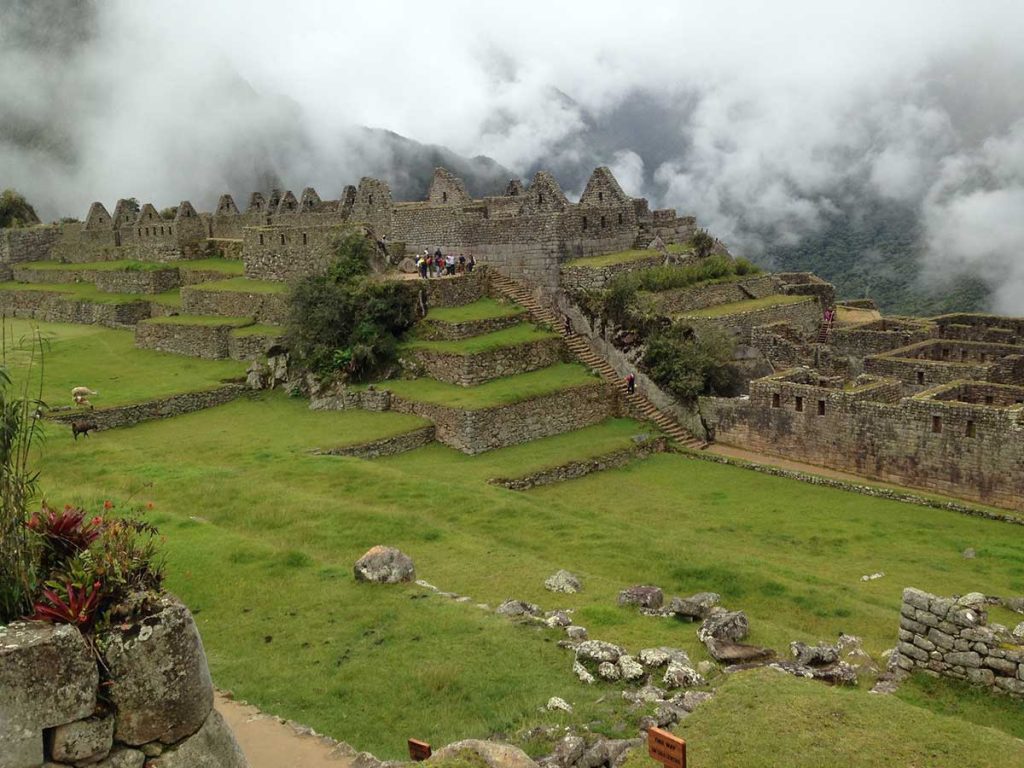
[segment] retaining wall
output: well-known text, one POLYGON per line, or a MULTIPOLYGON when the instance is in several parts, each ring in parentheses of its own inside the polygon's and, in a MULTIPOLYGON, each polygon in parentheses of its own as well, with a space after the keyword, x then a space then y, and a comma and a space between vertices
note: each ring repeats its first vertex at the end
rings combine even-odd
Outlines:
POLYGON ((809 297, 806 301, 764 307, 747 311, 739 311, 732 314, 712 317, 697 317, 682 315, 677 321, 696 327, 713 327, 721 329, 737 337, 744 343, 750 343, 752 329, 758 326, 781 322, 786 322, 806 333, 812 333, 821 323, 821 311, 818 301, 809 297))
POLYGON ((49 420, 70 425, 73 421, 92 421, 99 431, 130 426, 145 421, 172 417, 225 404, 241 396, 247 389, 241 384, 230 383, 222 385, 213 389, 183 393, 141 403, 103 408, 85 409, 72 408, 62 409, 52 409, 46 414, 49 420))
POLYGON ((549 338, 521 344, 493 349, 473 354, 458 354, 420 348, 411 348, 408 353, 415 365, 431 378, 461 386, 473 386, 496 378, 528 372, 544 368, 566 359, 567 354, 561 338, 549 338))
POLYGON ((609 453, 583 460, 575 461, 552 467, 518 478, 492 478, 488 482, 493 485, 499 485, 512 490, 527 490, 531 488, 565 481, 585 476, 592 473, 621 467, 635 460, 645 458, 653 454, 664 452, 667 447, 667 441, 664 437, 642 440, 631 446, 609 453))
POLYGON ((231 357, 231 332, 236 326, 227 324, 223 325, 192 325, 151 321, 138 323, 135 329, 135 347, 207 359, 221 359, 231 357))
POLYGON ((922 670, 933 675, 963 680, 1018 698, 1024 698, 1024 644, 1010 633, 1009 628, 988 625, 987 609, 988 601, 984 595, 973 593, 957 598, 940 597, 912 588, 903 590, 897 657, 897 665, 904 671, 922 670))
POLYGON ((286 322, 288 314, 288 296, 284 293, 267 293, 227 290, 217 290, 207 289, 200 285, 192 285, 181 288, 182 310, 184 314, 230 317, 251 317, 262 323, 279 324, 286 322))
POLYGON ((141 300, 136 302, 103 304, 78 299, 70 295, 58 292, 30 290, 0 290, 0 312, 13 317, 34 319, 48 322, 63 323, 97 324, 112 328, 125 329, 133 328, 138 322, 151 316, 150 302, 141 300))
POLYGON ((562 289, 573 292, 601 289, 605 287, 617 276, 654 267, 661 266, 665 261, 665 256, 657 250, 651 250, 650 255, 646 257, 599 267, 578 266, 567 264, 560 267, 560 283, 562 289))
POLYGON ((525 320, 528 316, 525 312, 503 317, 489 318, 454 323, 434 320, 421 322, 416 329, 417 335, 425 339, 436 340, 459 340, 493 332, 517 325, 525 320))
POLYGON ((435 441, 435 427, 431 425, 410 432, 357 445, 317 450, 318 454, 354 457, 364 459, 372 459, 404 453, 421 447, 435 441))

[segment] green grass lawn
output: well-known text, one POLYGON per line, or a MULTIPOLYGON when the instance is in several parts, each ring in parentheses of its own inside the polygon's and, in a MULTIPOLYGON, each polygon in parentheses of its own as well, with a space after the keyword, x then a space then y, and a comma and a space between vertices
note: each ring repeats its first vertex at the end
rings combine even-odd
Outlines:
POLYGON ((236 337, 259 336, 280 336, 285 332, 281 326, 265 324, 253 324, 247 326, 236 328, 231 331, 230 335, 236 337))
MULTIPOLYGON (((827 765, 848 768, 877 768, 881 766, 966 766, 988 768, 1024 765, 1024 743, 1001 730, 938 715, 888 696, 832 688, 767 670, 738 673, 725 682, 717 696, 671 730, 686 740, 688 765, 736 768, 820 768, 827 765)), ((624 768, 647 768, 652 764, 645 750, 637 750, 627 760, 624 768)))
POLYGON ((221 272, 225 274, 240 275, 244 275, 244 263, 241 259, 209 258, 207 259, 174 261, 171 265, 185 271, 208 271, 221 272))
POLYGON ((171 264, 130 260, 107 261, 72 263, 49 261, 27 262, 19 264, 16 266, 42 271, 152 271, 177 267, 176 263, 171 264))
POLYGON ((484 298, 468 304, 452 307, 430 308, 424 320, 456 324, 469 321, 482 320, 511 316, 525 313, 526 309, 517 304, 488 298, 484 298))
MULTIPOLYGON (((398 413, 310 412, 305 401, 274 392, 200 412, 72 440, 67 428, 51 425, 40 451, 41 492, 52 504, 77 503, 99 513, 108 499, 120 510, 141 508, 167 538, 168 586, 195 610, 215 682, 274 714, 295 719, 384 758, 401 758, 409 735, 439 744, 532 726, 589 723, 600 732, 632 737, 640 713, 627 712, 615 685, 583 686, 571 675, 571 653, 555 647, 561 633, 520 626, 473 607, 515 597, 566 610, 595 637, 637 648, 668 644, 688 649, 696 662, 706 657, 692 624, 648 617, 616 603, 617 592, 630 584, 658 584, 670 595, 712 589, 750 617, 751 640, 785 652, 791 640, 833 640, 839 632, 857 633, 874 656, 896 643, 901 591, 909 585, 938 593, 1024 594, 1024 531, 1021 527, 844 492, 667 453, 559 485, 518 493, 485 483, 492 476, 512 477, 628 444, 631 435, 650 428, 625 419, 473 457, 436 445, 377 461, 310 454, 310 449, 362 442, 416 428, 422 421, 398 413), (469 605, 447 601, 413 586, 372 587, 354 583, 351 565, 366 549, 381 542, 397 546, 415 558, 418 577, 473 598, 469 605), (580 575, 585 589, 574 596, 544 590, 543 579, 560 567, 580 575), (577 705, 573 716, 537 711, 554 694, 577 705), (886 577, 863 583, 860 576, 878 571, 886 577), (960 556, 966 546, 977 550, 975 559, 960 556)), ((683 722, 694 765, 748 766, 794 765, 1021 766, 1020 744, 984 725, 1019 737, 1024 705, 1004 699, 963 696, 946 682, 914 683, 896 698, 838 690, 769 672, 718 678, 720 696, 683 722)), ((131 348, 131 334, 86 326, 59 326, 63 344, 48 357, 48 387, 66 399, 71 386, 86 383, 106 395, 117 382, 80 381, 79 374, 116 373, 137 388, 164 386, 183 369, 244 368, 242 363, 201 361, 131 348)))
POLYGON ((560 363, 537 371, 496 379, 473 387, 464 387, 427 378, 422 378, 381 382, 376 385, 379 389, 386 389, 403 398, 416 401, 441 404, 456 408, 473 410, 509 404, 554 393, 558 391, 595 383, 599 379, 579 364, 560 363))
POLYGON ((608 266, 659 257, 658 251, 650 249, 636 249, 632 250, 594 256, 576 258, 565 262, 564 266, 569 267, 600 268, 608 266))
POLYGON ((678 317, 719 317, 778 306, 814 301, 813 297, 794 295, 773 295, 756 299, 717 305, 712 307, 680 313, 678 317))
POLYGON ((149 318, 142 320, 139 324, 164 325, 190 325, 213 326, 232 326, 239 328, 253 324, 253 318, 218 316, 180 314, 170 316, 149 318))
POLYGON ((529 323, 522 323, 505 329, 460 340, 413 340, 404 345, 409 348, 464 355, 470 355, 505 347, 514 346, 559 337, 556 333, 538 327, 529 323))
POLYGON ((70 325, 7 319, 4 324, 8 365, 16 380, 23 381, 23 366, 28 356, 23 344, 31 337, 32 329, 37 327, 45 340, 43 401, 51 406, 71 404, 70 390, 76 386, 86 386, 100 393, 90 399, 95 407, 113 406, 159 398, 182 392, 214 388, 224 380, 244 376, 245 364, 241 362, 202 360, 135 348, 133 332, 105 328, 93 325, 70 325))
POLYGON ((251 279, 243 277, 236 277, 226 279, 201 283, 189 286, 191 290, 245 292, 261 294, 282 294, 288 291, 287 284, 279 282, 251 279))
POLYGON ((141 294, 122 294, 101 292, 92 283, 76 283, 34 284, 11 282, 0 282, 0 291, 34 291, 56 293, 64 295, 71 299, 103 304, 120 304, 149 301, 149 296, 141 294))
POLYGON ((183 304, 180 292, 180 289, 173 289, 157 294, 149 295, 148 298, 151 301, 161 305, 180 308, 183 304))

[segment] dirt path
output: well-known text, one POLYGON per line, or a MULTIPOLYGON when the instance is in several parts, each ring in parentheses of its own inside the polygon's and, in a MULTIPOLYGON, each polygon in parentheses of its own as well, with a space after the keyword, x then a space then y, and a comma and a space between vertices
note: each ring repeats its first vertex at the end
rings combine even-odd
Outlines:
POLYGON ((220 693, 216 693, 215 706, 230 726, 251 768, 349 768, 355 755, 351 747, 320 736, 304 733, 299 728, 281 721, 277 717, 261 713, 256 707, 228 699, 220 693))

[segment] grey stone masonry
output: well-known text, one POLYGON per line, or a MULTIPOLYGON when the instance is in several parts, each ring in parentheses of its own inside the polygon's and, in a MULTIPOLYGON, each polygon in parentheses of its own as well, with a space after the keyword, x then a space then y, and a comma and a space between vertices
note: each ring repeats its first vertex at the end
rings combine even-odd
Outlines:
POLYGON ((1024 646, 1007 628, 997 624, 988 625, 986 606, 993 600, 977 592, 950 598, 936 596, 913 588, 906 588, 903 592, 896 666, 906 672, 923 671, 929 674, 963 680, 1017 697, 1024 697, 1024 646))

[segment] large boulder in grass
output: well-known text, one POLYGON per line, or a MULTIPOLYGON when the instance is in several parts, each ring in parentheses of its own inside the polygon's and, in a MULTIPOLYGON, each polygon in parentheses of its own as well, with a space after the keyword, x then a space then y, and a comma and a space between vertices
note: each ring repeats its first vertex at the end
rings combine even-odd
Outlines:
POLYGON ((545 580, 544 587, 550 591, 570 594, 579 592, 582 588, 580 580, 577 576, 566 570, 560 569, 545 580))
POLYGON ((537 768, 537 764, 522 750, 514 746, 498 742, 473 739, 468 739, 447 745, 436 752, 425 763, 444 762, 460 758, 467 753, 475 754, 490 768, 537 768))
POLYGON ((354 574, 357 581, 374 583, 391 584, 414 581, 416 577, 414 564, 411 558, 396 548, 379 545, 373 547, 357 560, 354 566, 354 574))
POLYGON ((132 747, 154 741, 172 744, 198 731, 210 714, 213 704, 213 690, 204 649, 192 616, 186 607, 173 597, 165 596, 156 603, 158 611, 130 625, 116 626, 105 636, 103 656, 111 682, 108 695, 116 709, 114 739, 132 747))
POLYGON ((744 611, 729 611, 719 608, 715 608, 702 624, 698 632, 698 638, 705 643, 710 639, 731 641, 736 642, 744 639, 749 634, 749 623, 744 611))
POLYGON ((621 591, 618 596, 618 602, 619 606, 635 605, 641 608, 654 609, 660 609, 664 600, 663 592, 659 587, 647 585, 635 585, 621 591))
POLYGON ((224 719, 216 710, 212 710, 204 722, 200 730, 171 749, 166 751, 149 764, 163 768, 248 768, 248 763, 224 719))

